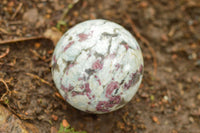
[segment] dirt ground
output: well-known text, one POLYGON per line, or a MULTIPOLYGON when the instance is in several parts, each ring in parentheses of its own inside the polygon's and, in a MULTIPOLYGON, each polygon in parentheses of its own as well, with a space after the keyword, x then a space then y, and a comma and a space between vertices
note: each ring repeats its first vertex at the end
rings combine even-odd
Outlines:
POLYGON ((0 132, 16 132, 20 133, 19 127, 15 125, 19 120, 21 125, 25 123, 25 130, 28 132, 52 133, 61 132, 68 132, 61 129, 67 127, 69 123, 76 131, 85 131, 89 133, 200 133, 200 0, 92 0, 1 0, 0 5, 0 106, 0 119, 2 114, 2 110, 6 110, 16 117, 12 121, 7 118, 2 122, 0 120, 0 132), (98 18, 107 19, 120 24, 130 31, 137 39, 143 52, 144 60, 144 75, 142 83, 137 93, 131 101, 126 106, 119 110, 114 112, 102 115, 97 115, 85 113, 77 110, 66 103, 58 93, 52 80, 50 62, 55 43, 60 36, 68 29, 76 24, 85 20, 98 18))

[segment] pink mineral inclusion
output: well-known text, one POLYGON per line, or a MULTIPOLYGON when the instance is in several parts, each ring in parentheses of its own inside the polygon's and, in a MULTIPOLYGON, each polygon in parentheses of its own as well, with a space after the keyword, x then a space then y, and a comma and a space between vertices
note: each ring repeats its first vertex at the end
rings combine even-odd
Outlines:
POLYGON ((84 85, 83 85, 79 88, 84 89, 84 85))
POLYGON ((79 77, 78 80, 79 81, 83 80, 83 78, 81 77, 79 77))
POLYGON ((57 56, 53 55, 53 64, 56 63, 57 63, 56 57, 57 56))
POLYGON ((119 96, 113 96, 115 97, 110 97, 109 101, 99 101, 96 107, 97 112, 98 111, 105 112, 109 112, 109 108, 111 108, 115 105, 120 103, 121 99, 121 97, 119 96))
POLYGON ((100 86, 101 84, 101 82, 97 75, 95 75, 95 78, 98 82, 100 86))
POLYGON ((120 64, 119 63, 115 65, 116 69, 117 72, 120 67, 120 64))
POLYGON ((74 44, 74 41, 70 41, 72 42, 69 42, 69 44, 66 44, 68 45, 64 47, 64 52, 70 47, 71 47, 72 44, 74 44))
POLYGON ((78 81, 85 81, 86 80, 86 76, 84 75, 80 77, 79 76, 78 81))
POLYGON ((98 69, 102 70, 101 69, 103 68, 103 64, 101 64, 100 60, 97 60, 97 61, 93 63, 92 68, 93 69, 97 70, 98 69))
POLYGON ((115 81, 112 81, 107 87, 106 93, 106 97, 110 97, 112 93, 115 89, 119 88, 119 83, 115 81))
POLYGON ((67 69, 66 72, 67 76, 68 75, 69 69, 73 67, 75 64, 70 64, 67 69))
POLYGON ((65 91, 66 92, 72 91, 74 89, 73 85, 72 87, 70 83, 69 86, 70 87, 65 87, 62 83, 61 88, 61 89, 65 91))
POLYGON ((119 83, 115 81, 112 81, 107 87, 106 93, 106 97, 110 100, 106 101, 99 101, 96 107, 97 112, 98 111, 105 112, 109 112, 109 108, 111 108, 115 105, 120 103, 121 99, 121 97, 119 96, 111 96, 112 92, 116 89, 119 88, 119 83))
POLYGON ((82 92, 77 92, 73 91, 72 93, 72 97, 73 97, 77 95, 84 95, 84 93, 82 92))
POLYGON ((90 96, 91 90, 89 87, 89 83, 86 83, 85 85, 85 89, 86 95, 90 100, 91 98, 90 96))
POLYGON ((134 78, 136 74, 137 73, 133 73, 131 76, 131 79, 127 82, 129 83, 125 83, 124 86, 125 89, 129 89, 131 86, 133 82, 134 78))
POLYGON ((101 85, 101 83, 100 79, 96 80, 98 81, 99 85, 101 85))
POLYGON ((116 53, 112 53, 114 54, 110 54, 109 56, 112 60, 113 59, 116 57, 116 53))
MULTIPOLYGON (((134 86, 136 82, 137 83, 139 79, 140 74, 138 74, 139 71, 137 70, 136 72, 131 74, 131 79, 127 82, 129 83, 125 83, 124 86, 125 89, 129 89, 133 84, 134 86)), ((141 71, 143 70, 139 70, 141 71)))
POLYGON ((109 112, 109 111, 106 104, 108 103, 105 101, 99 101, 96 107, 97 112, 98 111, 105 112, 109 112))
POLYGON ((140 74, 142 74, 143 70, 143 65, 141 63, 139 70, 140 74))
POLYGON ((113 96, 115 97, 111 97, 109 101, 110 103, 111 104, 113 105, 111 106, 112 108, 115 104, 119 104, 121 100, 121 97, 119 96, 113 96))
POLYGON ((91 89, 89 87, 89 83, 86 83, 85 85, 85 89, 86 93, 91 93, 91 89))
POLYGON ((114 90, 118 88, 119 88, 119 83, 116 81, 112 81, 107 87, 106 91, 106 95, 105 96, 110 100, 106 101, 99 101, 96 107, 97 112, 98 111, 105 112, 109 112, 109 108, 111 108, 115 105, 120 103, 121 99, 122 98, 118 95, 119 96, 113 96, 111 95, 114 90))
POLYGON ((89 53, 87 59, 90 57, 91 57, 91 53, 89 53))
POLYGON ((127 51, 129 48, 128 44, 124 43, 121 44, 126 48, 127 51))
POLYGON ((72 97, 78 95, 85 95, 90 99, 92 99, 90 95, 91 91, 91 89, 89 87, 89 83, 85 83, 85 84, 81 86, 81 89, 85 88, 84 89, 84 91, 82 92, 72 92, 72 97))
POLYGON ((79 40, 81 42, 87 40, 89 36, 91 36, 93 32, 89 33, 91 34, 86 34, 82 33, 78 34, 79 40))

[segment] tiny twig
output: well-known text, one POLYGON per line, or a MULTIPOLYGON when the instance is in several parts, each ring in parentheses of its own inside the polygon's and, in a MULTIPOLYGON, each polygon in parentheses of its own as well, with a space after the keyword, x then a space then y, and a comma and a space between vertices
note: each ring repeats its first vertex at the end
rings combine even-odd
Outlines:
POLYGON ((52 57, 49 58, 44 60, 46 62, 48 62, 52 60, 52 57))
POLYGON ((0 28, 0 31, 5 34, 9 35, 13 34, 11 33, 6 30, 2 28, 0 28))
POLYGON ((43 57, 38 54, 37 51, 36 51, 32 49, 30 49, 30 52, 34 54, 35 56, 41 58, 39 59, 44 60, 47 59, 43 57))
POLYGON ((0 100, 3 101, 3 98, 8 94, 10 94, 10 91, 6 82, 1 78, 0 77, 0 82, 2 82, 6 88, 6 91, 2 96, 0 100))
POLYGON ((1 56, 0 54, 0 58, 2 58, 6 56, 6 54, 7 56, 10 50, 11 49, 7 48, 5 54, 4 52, 1 56))
POLYGON ((68 13, 74 6, 76 4, 80 1, 78 0, 74 0, 74 2, 68 5, 68 6, 64 11, 62 15, 60 20, 63 20, 64 18, 68 13))
POLYGON ((33 118, 24 116, 24 115, 19 114, 12 108, 11 108, 9 104, 6 104, 8 108, 12 113, 13 114, 20 119, 25 120, 33 120, 33 118))
POLYGON ((145 44, 146 44, 149 50, 152 54, 153 55, 154 69, 154 76, 156 76, 157 70, 157 61, 156 54, 154 50, 151 46, 148 40, 141 35, 137 29, 134 23, 131 18, 128 14, 125 14, 126 17, 128 21, 131 25, 131 27, 137 38, 138 38, 145 44))
POLYGON ((3 44, 13 43, 27 41, 31 40, 44 39, 49 39, 44 37, 45 36, 36 36, 34 37, 21 38, 10 40, 6 40, 0 41, 0 45, 3 44))
POLYGON ((23 3, 20 3, 16 9, 15 13, 12 15, 11 19, 13 20, 16 16, 18 12, 19 12, 23 5, 23 3))
POLYGON ((46 58, 44 55, 43 57, 37 53, 38 52, 32 49, 30 49, 30 52, 34 54, 35 56, 39 58, 45 62, 47 62, 51 61, 52 57, 51 57, 47 59, 46 58))
POLYGON ((52 84, 45 80, 36 75, 30 73, 26 73, 26 75, 27 75, 34 78, 39 80, 43 83, 49 85, 50 87, 54 86, 52 84))
POLYGON ((198 3, 195 3, 191 4, 185 4, 187 5, 183 7, 187 9, 188 8, 199 8, 200 6, 200 4, 198 3))
POLYGON ((9 21, 8 24, 11 25, 18 25, 23 23, 24 22, 20 20, 18 21, 9 21))
POLYGON ((16 57, 13 61, 13 62, 8 63, 9 66, 14 66, 16 63, 16 57))
POLYGON ((53 93, 56 94, 54 95, 61 99, 65 101, 65 99, 60 95, 61 94, 57 92, 53 93))

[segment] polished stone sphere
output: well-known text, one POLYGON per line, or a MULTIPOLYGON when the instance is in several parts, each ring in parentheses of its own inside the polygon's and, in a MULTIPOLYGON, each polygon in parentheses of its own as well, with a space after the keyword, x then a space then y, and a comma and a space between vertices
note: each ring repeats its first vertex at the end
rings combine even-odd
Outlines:
POLYGON ((110 112, 119 109, 132 99, 139 87, 142 80, 143 72, 143 58, 140 47, 134 37, 124 28, 118 24, 107 20, 98 19, 96 20, 89 20, 78 24, 67 31, 58 42, 54 51, 52 61, 52 71, 53 79, 57 88, 66 101, 74 107, 82 111, 100 114, 110 112))

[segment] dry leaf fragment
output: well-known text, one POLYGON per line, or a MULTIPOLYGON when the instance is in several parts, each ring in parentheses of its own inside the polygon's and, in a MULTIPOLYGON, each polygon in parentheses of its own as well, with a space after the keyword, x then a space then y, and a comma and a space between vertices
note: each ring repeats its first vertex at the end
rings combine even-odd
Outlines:
POLYGON ((65 118, 62 122, 62 124, 65 128, 70 126, 66 119, 65 118))

